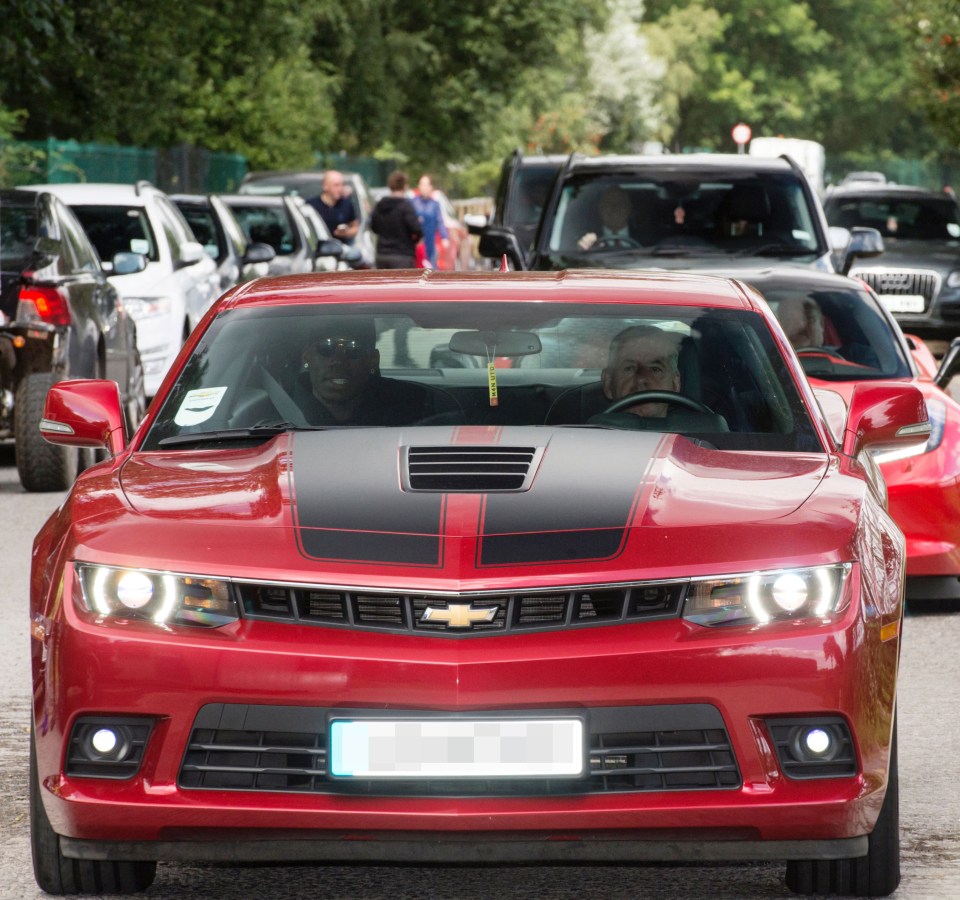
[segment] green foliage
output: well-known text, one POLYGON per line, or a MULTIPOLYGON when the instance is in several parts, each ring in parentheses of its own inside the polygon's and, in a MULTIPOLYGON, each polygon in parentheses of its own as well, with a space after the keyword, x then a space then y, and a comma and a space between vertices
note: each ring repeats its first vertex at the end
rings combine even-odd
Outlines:
POLYGON ((906 4, 905 27, 909 29, 916 78, 915 97, 938 135, 954 154, 960 152, 960 9, 954 0, 913 0, 906 4))
POLYGON ((7 0, 0 35, 0 167, 15 128, 24 139, 60 138, 161 148, 186 143, 245 155, 253 167, 311 167, 323 155, 344 153, 400 160, 409 171, 432 170, 441 186, 472 194, 492 190, 502 158, 518 145, 531 152, 632 151, 652 138, 673 146, 733 150, 730 127, 747 120, 756 134, 781 134, 818 139, 833 153, 890 152, 919 155, 960 146, 960 11, 955 0, 591 0, 351 0, 199 0, 189 5, 161 0, 7 0))

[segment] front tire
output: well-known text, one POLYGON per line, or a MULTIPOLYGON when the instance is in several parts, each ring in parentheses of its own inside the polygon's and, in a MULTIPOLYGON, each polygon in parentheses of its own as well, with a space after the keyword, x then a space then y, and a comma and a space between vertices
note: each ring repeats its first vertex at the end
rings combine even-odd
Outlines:
POLYGON ((44 439, 39 430, 46 396, 50 387, 59 380, 53 373, 32 373, 23 378, 16 391, 14 413, 14 431, 16 460, 19 477, 25 490, 32 492, 66 491, 72 484, 78 472, 78 455, 76 449, 50 444, 44 439))
POLYGON ((891 742, 889 775, 885 797, 873 832, 869 835, 867 856, 852 859, 788 861, 786 873, 786 885, 792 891, 801 895, 822 894, 835 894, 859 897, 886 897, 896 890, 900 882, 899 790, 898 785, 897 730, 894 724, 891 742))
POLYGON ((93 894, 117 894, 138 893, 147 889, 155 880, 156 862, 104 861, 69 859, 60 852, 59 837, 52 828, 43 805, 37 767, 34 732, 31 726, 30 745, 30 773, 29 800, 31 845, 34 873, 37 884, 44 892, 54 895, 93 894))

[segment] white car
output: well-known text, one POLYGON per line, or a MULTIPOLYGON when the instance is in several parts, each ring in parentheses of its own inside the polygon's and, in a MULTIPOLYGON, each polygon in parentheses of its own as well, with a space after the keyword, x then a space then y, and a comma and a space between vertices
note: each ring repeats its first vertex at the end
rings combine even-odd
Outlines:
MULTIPOLYGON (((135 273, 108 275, 122 297, 124 305, 137 324, 138 345, 144 368, 146 394, 150 398, 156 393, 169 367, 192 329, 219 294, 219 280, 216 265, 195 237, 183 215, 164 192, 142 180, 135 185, 92 183, 36 185, 30 187, 55 194, 71 207, 103 260, 110 261, 119 250, 140 253, 147 259, 145 269, 135 273)), ((110 273, 110 263, 105 261, 104 268, 110 273)))

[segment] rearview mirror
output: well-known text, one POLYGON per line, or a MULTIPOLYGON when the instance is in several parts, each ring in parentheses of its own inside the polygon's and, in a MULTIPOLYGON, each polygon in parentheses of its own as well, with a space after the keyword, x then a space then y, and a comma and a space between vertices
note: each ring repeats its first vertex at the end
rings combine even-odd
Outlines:
POLYGON ((145 270, 147 265, 146 257, 142 254, 126 251, 122 251, 115 254, 113 258, 110 270, 112 274, 117 275, 131 274, 145 270))
POLYGON ((517 357, 539 353, 543 349, 539 336, 531 332, 495 331, 461 331, 453 334, 449 341, 449 350, 454 353, 483 357, 491 359, 495 357, 517 357))

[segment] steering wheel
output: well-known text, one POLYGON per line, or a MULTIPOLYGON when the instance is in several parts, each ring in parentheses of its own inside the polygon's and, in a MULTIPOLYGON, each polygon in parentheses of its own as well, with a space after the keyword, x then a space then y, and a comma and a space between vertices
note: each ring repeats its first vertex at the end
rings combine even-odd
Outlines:
POLYGON ((591 246, 589 250, 617 250, 637 248, 641 246, 639 242, 629 236, 621 235, 607 235, 599 237, 591 246))
POLYGON ((613 402, 604 410, 603 414, 619 412, 641 403, 656 402, 662 402, 679 405, 695 411, 711 415, 715 415, 714 411, 701 402, 687 396, 670 391, 648 390, 629 394, 613 402))

